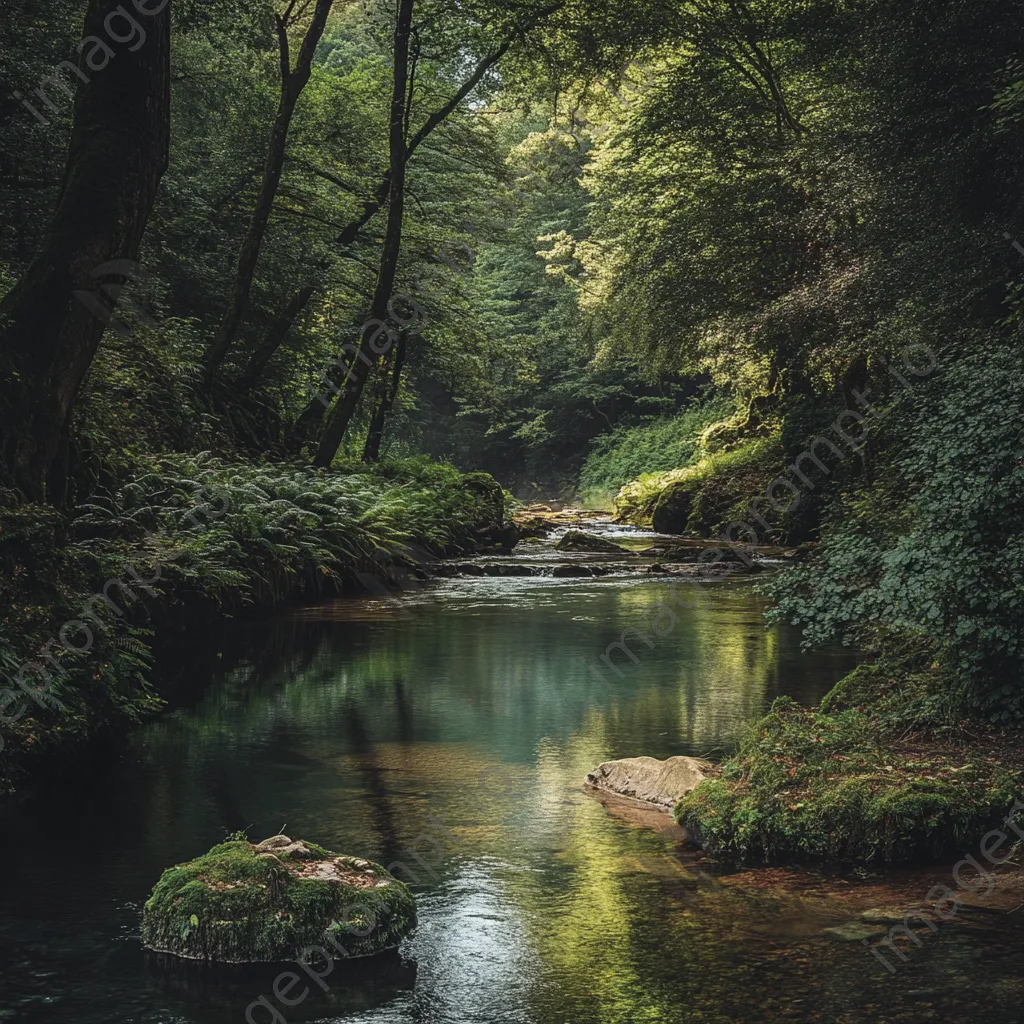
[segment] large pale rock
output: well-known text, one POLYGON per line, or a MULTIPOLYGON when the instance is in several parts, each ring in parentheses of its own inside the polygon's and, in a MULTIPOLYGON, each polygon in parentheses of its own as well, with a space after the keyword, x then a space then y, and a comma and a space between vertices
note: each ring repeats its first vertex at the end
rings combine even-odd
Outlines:
POLYGON ((711 766, 706 762, 692 757, 676 756, 662 761, 647 755, 604 762, 586 777, 587 784, 597 789, 653 804, 669 810, 707 777, 711 766))

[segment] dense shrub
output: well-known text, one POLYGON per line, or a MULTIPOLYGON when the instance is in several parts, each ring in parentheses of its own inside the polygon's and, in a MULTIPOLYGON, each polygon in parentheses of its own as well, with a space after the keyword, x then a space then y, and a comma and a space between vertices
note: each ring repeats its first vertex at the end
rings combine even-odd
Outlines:
POLYGON ((748 439, 727 450, 707 454, 690 466, 665 473, 645 474, 623 487, 614 500, 619 519, 650 527, 658 502, 669 488, 685 488, 693 494, 692 507, 684 530, 710 536, 721 526, 746 518, 745 510, 751 500, 761 495, 783 465, 783 452, 775 436, 748 439))
POLYGON ((693 403, 679 416, 660 419, 638 426, 620 428, 596 440, 579 474, 579 493, 590 504, 607 504, 623 486, 644 474, 655 474, 688 466, 700 449, 702 436, 708 427, 731 413, 731 403, 726 397, 718 396, 711 400, 693 403))
POLYGON ((336 589, 359 572, 372 571, 388 561, 406 555, 409 544, 436 553, 456 547, 471 547, 478 524, 493 514, 491 497, 468 485, 473 481, 452 468, 423 459, 385 464, 370 471, 360 464, 325 472, 298 465, 230 464, 207 454, 163 456, 140 460, 135 477, 108 496, 81 506, 72 527, 90 549, 105 551, 127 539, 152 549, 162 567, 170 598, 179 601, 200 597, 220 605, 274 602, 336 589))
POLYGON ((777 615, 803 627, 809 645, 838 638, 874 647, 894 636, 928 640, 950 683, 949 699, 957 709, 978 710, 1001 722, 1019 718, 1024 711, 1024 464, 1020 451, 1024 428, 1024 384, 1017 350, 999 343, 964 354, 933 380, 906 395, 890 415, 907 438, 891 469, 871 486, 849 495, 835 511, 824 532, 820 556, 777 577, 767 588, 778 602, 777 615))
POLYGON ((0 672, 18 701, 4 694, 3 723, 0 727, 0 793, 9 788, 14 767, 27 755, 39 756, 77 743, 111 722, 136 721, 159 706, 148 681, 149 653, 147 630, 129 622, 116 631, 102 629, 85 616, 83 629, 71 624, 83 622, 83 603, 108 575, 116 575, 115 559, 101 560, 82 546, 65 544, 63 519, 55 510, 35 504, 0 508, 0 672))

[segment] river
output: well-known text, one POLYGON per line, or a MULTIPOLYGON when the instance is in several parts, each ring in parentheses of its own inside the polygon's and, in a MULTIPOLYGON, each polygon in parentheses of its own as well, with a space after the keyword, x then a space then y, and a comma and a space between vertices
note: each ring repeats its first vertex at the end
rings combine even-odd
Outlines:
POLYGON ((664 581, 644 579, 457 579, 430 583, 397 599, 343 599, 181 641, 182 705, 95 756, 75 778, 42 782, 3 812, 0 857, 0 1021, 54 1024, 221 1024, 272 1021, 588 1024, 675 1022, 926 1020, 1021 1020, 1021 943, 1003 928, 950 926, 927 934, 893 976, 861 944, 830 940, 823 930, 877 900, 920 896, 932 881, 912 873, 886 880, 790 870, 730 873, 706 862, 665 815, 605 804, 581 785, 586 773, 603 760, 637 754, 718 756, 778 694, 815 702, 856 662, 847 650, 802 654, 794 631, 763 626, 762 604, 747 579, 708 584, 708 606, 682 611, 665 635, 631 645, 639 662, 616 657, 617 674, 598 660, 629 626, 643 628, 669 593, 664 581), (144 954, 138 943, 140 906, 164 867, 194 857, 238 828, 256 840, 284 831, 335 850, 408 866, 420 906, 420 926, 397 953, 341 965, 297 1007, 283 1009, 273 996, 274 968, 210 968, 144 954))

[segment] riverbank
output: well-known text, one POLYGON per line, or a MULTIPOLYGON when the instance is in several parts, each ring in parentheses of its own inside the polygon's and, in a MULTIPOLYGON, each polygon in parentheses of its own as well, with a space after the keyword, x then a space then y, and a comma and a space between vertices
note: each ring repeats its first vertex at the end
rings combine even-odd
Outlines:
POLYGON ((0 666, 11 687, 0 692, 0 794, 10 793, 39 762, 57 761, 93 737, 128 727, 159 710, 164 700, 152 683, 153 639, 165 630, 370 588, 386 592, 424 573, 423 567, 440 557, 507 549, 514 538, 500 486, 488 474, 465 474, 425 459, 368 467, 358 464, 329 472, 282 464, 249 465, 198 455, 141 459, 130 478, 64 516, 49 507, 13 503, 0 507, 0 597, 4 611, 0 626, 0 666))
POLYGON ((954 533, 932 531, 886 555, 891 536, 873 533, 880 521, 874 513, 856 519, 845 536, 828 518, 845 498, 836 490, 842 474, 791 446, 787 453, 775 432, 724 421, 703 431, 688 465, 642 476, 624 485, 615 497, 616 519, 682 537, 781 538, 797 557, 759 590, 775 602, 768 620, 798 625, 812 644, 839 640, 873 653, 878 663, 853 671, 817 706, 803 706, 785 697, 776 701, 768 715, 753 722, 717 778, 704 783, 676 807, 676 818, 711 855, 740 865, 816 861, 850 865, 905 864, 955 857, 1004 820, 1024 780, 1019 708, 1012 661, 1007 657, 1013 630, 998 619, 1015 615, 1014 583, 1008 578, 998 599, 980 600, 992 580, 968 584, 978 565, 1003 564, 999 558, 979 561, 952 574, 946 567, 977 539, 973 527, 961 542, 954 533), (790 461, 789 472, 814 463, 816 470, 798 474, 802 487, 788 482, 785 500, 771 495, 786 482, 778 473, 790 461), (924 588, 910 582, 920 562, 933 574, 924 588), (928 544, 939 545, 930 558, 924 553, 928 544))
MULTIPOLYGON (((910 716, 915 703, 927 698, 929 671, 901 674, 883 665, 862 665, 840 682, 816 708, 803 707, 787 697, 776 699, 768 715, 752 726, 717 778, 707 780, 676 806, 674 817, 709 854, 741 865, 815 861, 858 866, 924 863, 960 856, 1004 825, 1021 790, 1024 768, 1020 730, 1000 729, 964 722, 942 728, 922 726, 910 716)), ((1001 843, 1021 838, 1020 832, 1003 834, 1001 843)))

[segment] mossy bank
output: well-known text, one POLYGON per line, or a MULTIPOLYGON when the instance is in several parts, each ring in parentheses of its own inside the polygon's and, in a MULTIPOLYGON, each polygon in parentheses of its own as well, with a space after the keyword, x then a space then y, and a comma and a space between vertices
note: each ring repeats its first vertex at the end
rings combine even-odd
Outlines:
POLYGON ((376 863, 335 854, 315 844, 277 835, 255 846, 239 835, 194 860, 165 870, 143 910, 142 941, 146 948, 191 959, 235 963, 298 960, 309 947, 330 945, 333 957, 354 957, 372 955, 395 947, 416 925, 416 902, 407 887, 376 863))
POLYGON ((675 807, 675 818, 711 855, 737 863, 773 863, 816 860, 849 865, 899 864, 954 858, 975 845, 985 833, 1004 822, 1019 791, 1022 764, 1011 752, 1017 741, 1005 731, 922 729, 907 725, 906 714, 923 680, 896 676, 880 666, 861 666, 838 684, 816 709, 803 708, 787 697, 776 699, 768 715, 751 727, 735 755, 724 764, 719 778, 707 780, 675 807))

